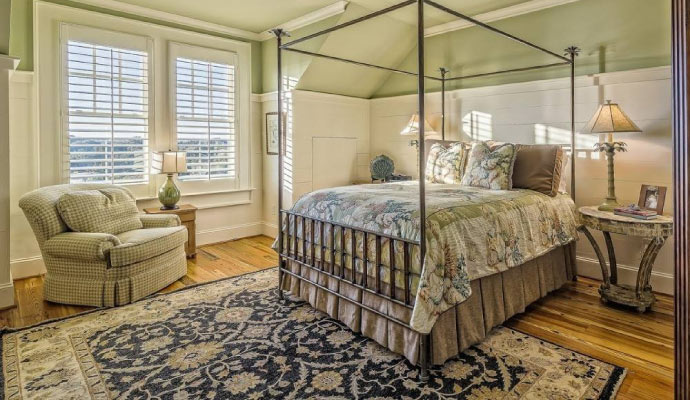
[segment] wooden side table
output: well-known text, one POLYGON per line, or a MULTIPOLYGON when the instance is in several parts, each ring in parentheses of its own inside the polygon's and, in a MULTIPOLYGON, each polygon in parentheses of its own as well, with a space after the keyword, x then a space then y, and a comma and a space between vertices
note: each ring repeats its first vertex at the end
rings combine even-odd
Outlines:
POLYGON ((636 307, 639 312, 643 312, 653 304, 655 299, 650 282, 651 273, 655 259, 666 240, 673 232, 673 219, 667 216, 660 216, 651 220, 643 220, 630 217, 617 215, 611 212, 601 211, 595 206, 589 206, 578 209, 582 224, 580 229, 590 242, 595 252, 602 270, 603 282, 599 290, 602 300, 624 305, 636 307), (643 238, 649 241, 641 259, 635 287, 618 283, 617 265, 613 243, 611 239, 611 233, 643 238), (601 250, 590 232, 587 228, 602 231, 606 244, 609 260, 608 268, 601 250))
POLYGON ((148 214, 173 214, 178 215, 183 225, 187 228, 188 234, 188 240, 185 244, 185 251, 187 258, 194 258, 196 255, 196 239, 195 222, 197 209, 194 205, 184 204, 177 209, 171 210, 162 210, 159 208, 147 208, 143 211, 148 214))

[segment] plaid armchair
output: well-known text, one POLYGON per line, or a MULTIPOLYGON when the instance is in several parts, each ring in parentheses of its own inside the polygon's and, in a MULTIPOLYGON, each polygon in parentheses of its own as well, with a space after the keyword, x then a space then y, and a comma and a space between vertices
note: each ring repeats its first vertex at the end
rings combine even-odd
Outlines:
MULTIPOLYGON (((76 305, 111 306, 127 304, 160 290, 186 274, 187 268, 184 246, 188 233, 176 215, 139 215, 144 228, 123 232, 119 234, 72 232, 61 218, 57 208, 58 201, 63 194, 79 190, 97 190, 114 187, 106 184, 68 184, 41 188, 26 194, 20 199, 19 204, 30 224, 40 247, 47 272, 44 282, 44 298, 49 301, 76 305)), ((133 199, 133 195, 127 190, 128 195, 133 199)))

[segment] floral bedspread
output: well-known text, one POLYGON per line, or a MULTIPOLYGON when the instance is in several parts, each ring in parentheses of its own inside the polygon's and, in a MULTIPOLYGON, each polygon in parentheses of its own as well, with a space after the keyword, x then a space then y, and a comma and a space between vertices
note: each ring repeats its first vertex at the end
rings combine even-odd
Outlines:
MULTIPOLYGON (((467 299, 471 294, 470 281, 497 273, 522 264, 576 239, 578 222, 573 201, 566 195, 551 197, 529 190, 494 190, 449 184, 428 184, 426 189, 427 221, 427 252, 422 266, 413 252, 411 270, 419 273, 419 280, 412 283, 415 302, 410 325, 421 334, 430 332, 438 316, 451 307, 467 299)), ((418 241, 420 236, 419 201, 418 182, 408 182, 340 187, 315 191, 304 196, 292 207, 292 211, 310 217, 418 241)), ((382 264, 390 265, 386 257, 389 252, 384 249, 382 264)), ((401 286, 396 277, 396 286, 401 286)))

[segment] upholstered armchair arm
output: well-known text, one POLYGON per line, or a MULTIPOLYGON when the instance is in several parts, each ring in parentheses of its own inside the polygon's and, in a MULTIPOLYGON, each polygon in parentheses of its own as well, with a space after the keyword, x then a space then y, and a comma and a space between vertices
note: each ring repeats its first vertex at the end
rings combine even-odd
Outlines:
POLYGON ((180 226, 181 222, 178 216, 173 214, 141 214, 140 217, 144 229, 152 228, 156 228, 171 227, 180 226))
POLYGON ((110 249, 121 244, 120 240, 115 236, 110 234, 102 233, 70 232, 66 232, 55 235, 45 242, 43 248, 46 253, 51 256, 62 258, 86 260, 106 260, 108 253, 110 249))

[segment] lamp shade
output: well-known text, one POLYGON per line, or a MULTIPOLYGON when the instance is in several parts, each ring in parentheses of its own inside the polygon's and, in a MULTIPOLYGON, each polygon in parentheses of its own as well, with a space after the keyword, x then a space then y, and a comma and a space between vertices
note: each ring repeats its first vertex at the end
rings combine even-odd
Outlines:
MULTIPOLYGON (((419 122, 420 118, 418 113, 414 113, 407 125, 405 127, 400 133, 401 135, 406 136, 417 136, 419 133, 419 122)), ((427 121, 425 119, 424 123, 425 137, 436 134, 436 133, 427 121)))
POLYGON ((642 132, 640 128, 624 113, 618 104, 607 101, 607 103, 599 106, 598 110, 593 117, 581 132, 585 134, 596 134, 620 132, 642 132))
POLYGON ((157 174, 171 174, 185 172, 187 171, 186 158, 186 153, 179 151, 166 151, 162 152, 155 152, 153 153, 151 169, 152 173, 157 174))

